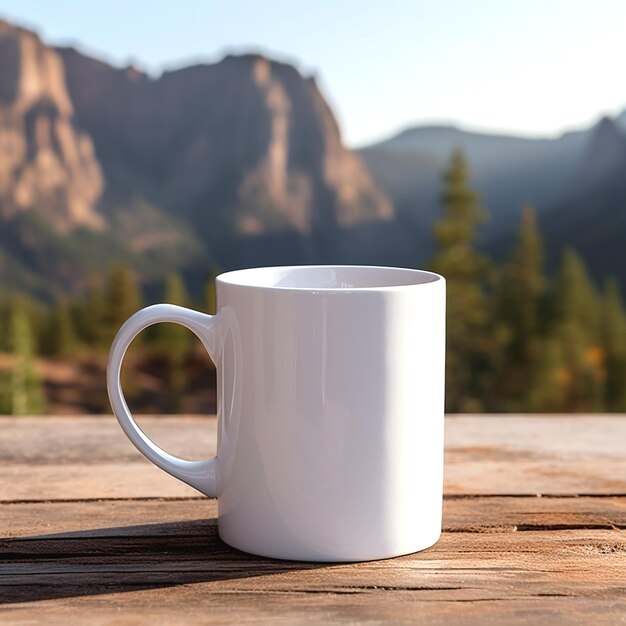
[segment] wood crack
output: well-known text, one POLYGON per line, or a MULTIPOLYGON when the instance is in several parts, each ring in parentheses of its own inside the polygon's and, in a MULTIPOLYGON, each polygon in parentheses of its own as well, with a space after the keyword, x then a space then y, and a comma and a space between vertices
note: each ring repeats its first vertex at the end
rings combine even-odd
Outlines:
POLYGON ((89 503, 112 502, 167 502, 204 501, 213 499, 206 496, 184 496, 176 497, 113 497, 91 498, 70 498, 48 499, 8 499, 0 500, 0 505, 17 505, 40 504, 76 504, 89 503))
MULTIPOLYGON (((170 496, 168 497, 110 497, 88 498, 65 498, 43 499, 0 499, 0 505, 57 504, 71 504, 113 502, 186 502, 214 500, 205 496, 170 496)), ((565 499, 588 498, 626 498, 626 492, 604 493, 580 492, 578 493, 554 493, 548 494, 542 493, 536 494, 506 493, 464 494, 444 494, 443 501, 474 500, 508 498, 523 499, 565 499)))
POLYGON ((608 523, 585 524, 516 524, 515 529, 522 532, 527 531, 544 531, 549 532, 571 530, 621 530, 626 529, 626 525, 607 522, 608 523))

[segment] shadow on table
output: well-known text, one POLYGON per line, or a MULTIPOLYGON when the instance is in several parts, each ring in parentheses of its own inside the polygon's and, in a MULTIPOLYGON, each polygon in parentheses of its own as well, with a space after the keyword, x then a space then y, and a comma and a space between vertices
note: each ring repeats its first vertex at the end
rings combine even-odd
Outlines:
POLYGON ((216 519, 208 519, 110 528, 0 540, 0 604, 4 604, 171 587, 186 584, 240 579, 316 569, 329 566, 329 564, 282 561, 249 555, 228 546, 218 537, 216 519))

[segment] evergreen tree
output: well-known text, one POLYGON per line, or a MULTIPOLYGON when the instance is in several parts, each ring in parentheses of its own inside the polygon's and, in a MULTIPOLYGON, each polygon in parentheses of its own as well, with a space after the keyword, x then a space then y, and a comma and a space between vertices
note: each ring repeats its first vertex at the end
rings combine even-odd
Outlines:
POLYGON ((92 273, 89 277, 86 293, 81 299, 74 303, 74 316, 76 320, 76 331, 79 341, 83 342, 93 349, 98 350, 107 350, 109 346, 107 342, 110 333, 107 327, 107 300, 102 275, 92 273))
POLYGON ((602 312, 602 340, 604 352, 606 356, 606 377, 605 394, 606 410, 613 412, 626 412, 626 312, 620 294, 618 283, 614 280, 608 280, 605 284, 602 312))
POLYGON ((41 382, 34 363, 34 344, 32 328, 25 306, 20 301, 16 301, 13 305, 10 318, 10 346, 13 359, 8 371, 3 372, 0 378, 0 412, 13 415, 38 414, 44 411, 45 402, 41 382))
POLYGON ((485 369, 488 365, 488 342, 486 330, 488 319, 488 300, 484 285, 488 275, 488 263, 474 248, 477 226, 485 220, 485 215, 479 204, 478 195, 469 187, 469 170, 461 151, 455 151, 445 175, 442 199, 444 217, 433 226, 438 249, 432 264, 433 270, 445 276, 447 283, 447 348, 446 367, 447 389, 446 399, 448 411, 483 411, 485 369))
MULTIPOLYGON (((180 410, 182 398, 186 388, 186 377, 183 369, 193 343, 194 337, 191 332, 179 324, 169 323, 163 323, 155 326, 154 344, 165 365, 169 391, 163 398, 166 412, 176 412, 180 410)), ((163 302, 183 306, 188 304, 188 298, 182 278, 179 274, 173 273, 166 278, 164 289, 163 302)))
POLYGON ((166 277, 164 289, 164 302, 177 305, 184 306, 188 304, 188 297, 184 283, 184 282, 180 274, 176 273, 171 273, 166 277))
POLYGON ((65 299, 61 298, 57 302, 53 310, 49 313, 47 323, 44 330, 43 337, 43 352, 49 354, 62 356, 66 356, 72 353, 76 348, 77 340, 73 315, 69 302, 65 299))
POLYGON ((590 341, 598 343, 600 331, 600 302, 596 288, 589 274, 582 258, 573 249, 569 248, 564 251, 556 288, 556 303, 555 307, 558 316, 562 321, 575 323, 584 328, 590 341))
MULTIPOLYGON (((192 334, 185 328, 179 324, 169 323, 164 323, 154 326, 154 342, 158 346, 160 351, 166 355, 171 362, 180 365, 183 361, 188 351, 193 340, 192 334)), ((164 287, 163 302, 182 306, 186 306, 189 300, 182 277, 176 273, 171 273, 166 279, 164 287)))
POLYGON ((554 295, 555 299, 554 306, 556 317, 552 334, 557 346, 556 351, 559 355, 559 365, 551 378, 560 391, 562 405, 558 409, 565 412, 594 412, 603 410, 604 381, 605 377, 605 356, 601 341, 601 318, 600 299, 583 261, 577 253, 568 248, 564 253, 554 295))
POLYGON ((3 295, 0 298, 0 353, 10 351, 10 308, 8 298, 3 295))
POLYGON ((127 318, 141 308, 141 297, 136 276, 131 268, 122 264, 117 264, 110 269, 106 287, 104 309, 107 334, 106 343, 110 343, 116 333, 127 318))
POLYGON ((540 335, 546 282, 543 272, 543 243, 537 227, 535 212, 531 207, 524 207, 518 237, 509 262, 500 273, 495 295, 496 305, 495 334, 498 341, 496 348, 500 353, 497 365, 493 370, 494 395, 494 408, 499 411, 529 411, 535 383, 541 385, 543 381, 538 379, 537 374, 543 343, 540 335))
POLYGON ((517 247, 514 251, 512 261, 508 268, 507 277, 509 284, 509 303, 515 311, 510 311, 515 327, 516 347, 521 353, 526 338, 534 335, 539 331, 542 299, 546 285, 546 280, 543 274, 543 243, 537 225, 535 212, 530 206, 523 209, 517 247))

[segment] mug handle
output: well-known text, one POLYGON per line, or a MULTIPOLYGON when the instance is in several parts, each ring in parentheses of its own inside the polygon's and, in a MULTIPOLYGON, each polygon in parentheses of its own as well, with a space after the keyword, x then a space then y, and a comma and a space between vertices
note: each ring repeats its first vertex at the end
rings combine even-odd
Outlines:
POLYGON ((132 340, 144 329, 154 324, 162 322, 171 322, 179 324, 191 330, 200 340, 213 360, 218 346, 217 335, 217 316, 209 315, 171 304, 157 304, 138 311, 123 324, 113 341, 109 355, 107 371, 107 385, 109 398, 113 412, 126 435, 139 451, 158 467, 210 497, 218 497, 217 457, 200 461, 185 460, 170 454, 158 446, 139 428, 128 407, 121 387, 121 370, 124 356, 132 340))

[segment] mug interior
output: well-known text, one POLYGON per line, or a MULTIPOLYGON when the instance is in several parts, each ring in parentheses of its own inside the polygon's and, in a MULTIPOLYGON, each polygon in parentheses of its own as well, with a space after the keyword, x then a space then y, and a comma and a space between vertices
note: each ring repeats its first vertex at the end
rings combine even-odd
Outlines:
POLYGON ((431 272, 402 268, 367 266, 293 266, 254 268, 228 272, 218 276, 218 281, 227 284, 270 289, 335 290, 362 290, 401 287, 431 283, 441 280, 440 276, 431 272))

